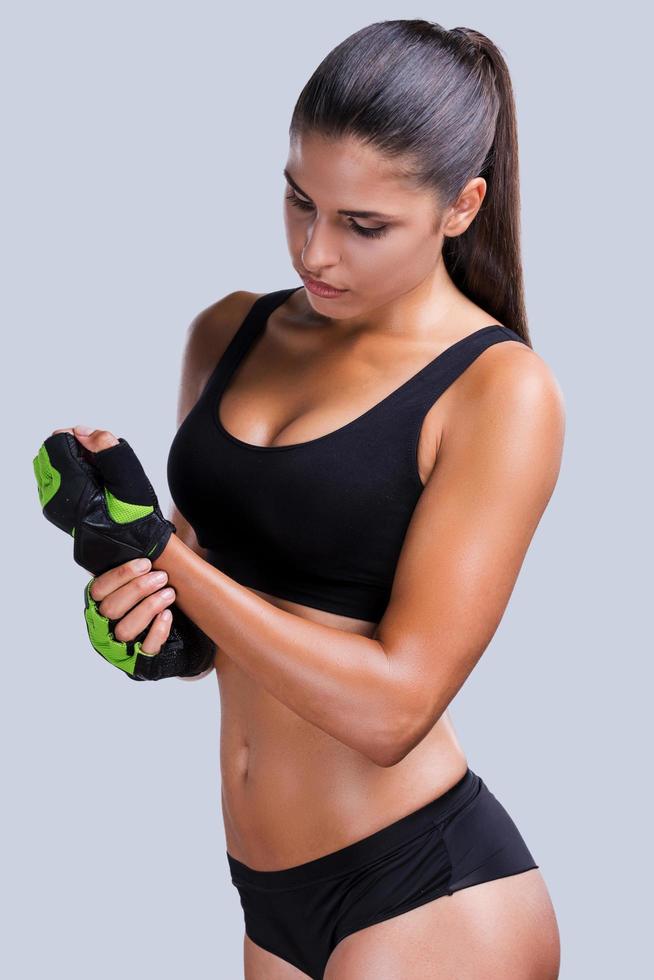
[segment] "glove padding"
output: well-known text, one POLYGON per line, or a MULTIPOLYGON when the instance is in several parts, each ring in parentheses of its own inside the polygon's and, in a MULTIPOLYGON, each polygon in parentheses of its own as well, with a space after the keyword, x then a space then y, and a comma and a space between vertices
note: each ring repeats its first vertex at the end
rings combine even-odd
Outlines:
MULTIPOLYGON (((43 514, 51 523, 74 536, 73 556, 76 562, 95 576, 135 558, 145 556, 154 561, 162 552, 176 527, 163 517, 157 498, 140 462, 127 442, 120 437, 118 444, 95 454, 87 450, 68 432, 49 436, 41 446, 33 464, 43 514)), ((172 676, 196 676, 213 665, 217 645, 173 603, 170 607, 173 619, 169 635, 158 654, 147 654, 141 651, 149 626, 132 641, 120 642, 112 635, 115 623, 102 616, 90 594, 91 580, 85 588, 85 618, 90 641, 99 654, 134 680, 155 680, 172 676)))

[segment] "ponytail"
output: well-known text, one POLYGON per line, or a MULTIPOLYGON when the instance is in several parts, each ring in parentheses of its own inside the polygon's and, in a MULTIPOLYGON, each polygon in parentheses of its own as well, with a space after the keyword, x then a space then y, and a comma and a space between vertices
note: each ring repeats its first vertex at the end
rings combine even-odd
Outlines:
POLYGON ((463 57, 478 62, 478 68, 486 77, 485 85, 494 86, 498 105, 493 141, 479 173, 487 182, 487 191, 478 214, 463 235, 446 238, 443 249, 444 260, 449 273, 458 288, 476 303, 515 331, 531 346, 525 305, 520 240, 520 203, 517 125, 514 95, 508 67, 500 51, 488 37, 472 29, 455 27, 450 33, 461 48, 463 57))

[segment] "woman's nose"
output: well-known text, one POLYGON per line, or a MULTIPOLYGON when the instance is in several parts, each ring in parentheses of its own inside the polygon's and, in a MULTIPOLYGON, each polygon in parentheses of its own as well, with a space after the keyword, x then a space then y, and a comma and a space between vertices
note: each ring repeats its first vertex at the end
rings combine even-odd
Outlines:
POLYGON ((334 237, 324 225, 320 225, 318 218, 307 234, 307 239, 301 254, 301 259, 305 269, 313 276, 320 278, 318 273, 323 270, 337 265, 340 260, 340 255, 338 251, 334 237))

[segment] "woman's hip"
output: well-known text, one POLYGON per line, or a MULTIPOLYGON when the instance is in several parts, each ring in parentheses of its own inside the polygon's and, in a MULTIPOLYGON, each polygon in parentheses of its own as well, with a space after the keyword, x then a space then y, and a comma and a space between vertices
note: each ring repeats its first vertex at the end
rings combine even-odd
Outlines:
POLYGON ((226 852, 231 879, 239 893, 247 933, 254 942, 316 976, 337 942, 354 931, 472 885, 539 867, 511 817, 480 777, 468 768, 461 780, 446 793, 370 835, 313 860, 273 871, 256 870, 226 852))

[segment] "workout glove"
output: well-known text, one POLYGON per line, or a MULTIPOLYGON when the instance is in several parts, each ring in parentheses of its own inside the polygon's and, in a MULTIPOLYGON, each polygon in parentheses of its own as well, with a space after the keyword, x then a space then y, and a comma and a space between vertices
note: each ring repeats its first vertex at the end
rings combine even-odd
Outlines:
MULTIPOLYGON (((95 576, 137 557, 146 556, 153 561, 162 553, 171 535, 176 529, 174 524, 163 517, 157 498, 140 462, 127 442, 120 437, 118 444, 96 453, 88 452, 71 433, 63 432, 47 437, 33 461, 41 508, 46 519, 74 537, 74 560, 95 576)), ((216 646, 174 603, 170 607, 173 619, 169 635, 158 654, 148 655, 140 650, 149 626, 133 641, 118 642, 112 633, 115 623, 102 615, 90 594, 91 581, 85 587, 85 619, 91 644, 100 655, 135 680, 156 680, 171 676, 195 676, 213 665, 216 646)))
POLYGON ((73 557, 78 564, 97 575, 137 557, 146 556, 153 562, 163 551, 171 535, 176 529, 174 524, 163 517, 156 495, 138 459, 126 440, 120 438, 118 444, 96 453, 89 452, 69 432, 61 432, 46 438, 33 462, 43 514, 51 523, 74 536, 73 557))

